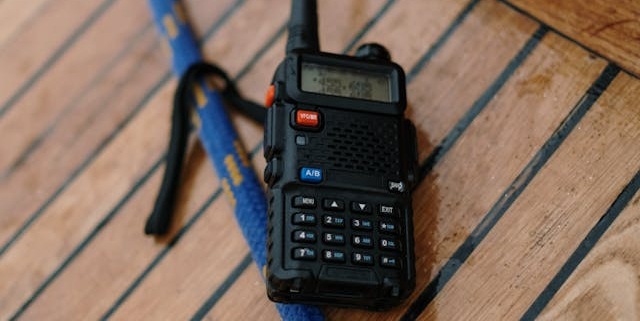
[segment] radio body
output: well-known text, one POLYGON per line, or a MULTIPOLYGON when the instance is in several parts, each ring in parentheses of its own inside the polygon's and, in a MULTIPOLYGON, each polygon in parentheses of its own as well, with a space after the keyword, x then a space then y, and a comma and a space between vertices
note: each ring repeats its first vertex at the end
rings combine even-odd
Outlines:
POLYGON ((417 154, 415 128, 403 115, 406 105, 405 82, 403 69, 383 55, 375 56, 385 48, 369 44, 375 49, 363 58, 316 52, 289 53, 277 69, 267 98, 268 112, 265 126, 264 153, 267 163, 264 175, 268 188, 267 292, 270 300, 287 303, 328 304, 373 309, 384 309, 399 303, 411 293, 415 283, 411 191, 415 178, 417 154))

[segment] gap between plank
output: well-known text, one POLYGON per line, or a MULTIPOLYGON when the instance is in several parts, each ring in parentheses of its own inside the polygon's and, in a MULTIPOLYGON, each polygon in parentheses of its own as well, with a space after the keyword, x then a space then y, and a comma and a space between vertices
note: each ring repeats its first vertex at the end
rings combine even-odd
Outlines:
POLYGON ((609 63, 572 110, 550 137, 505 191, 502 197, 498 200, 472 232, 454 253, 404 314, 401 320, 413 320, 417 318, 450 280, 515 201, 564 141, 617 75, 620 70, 615 64, 609 63))
MULTIPOLYGON (((570 37, 566 34, 542 21, 528 12, 520 8, 513 4, 508 0, 496 0, 501 3, 502 3, 511 9, 521 14, 542 25, 544 25, 556 34, 576 45, 593 55, 602 59, 609 62, 612 60, 601 55, 585 45, 570 37)), ((618 66, 621 70, 623 70, 628 74, 636 79, 640 79, 640 77, 629 70, 625 68, 618 66)))
MULTIPOLYGON (((71 174, 53 194, 32 214, 0 249, 0 258, 28 229, 44 212, 53 201, 83 172, 112 140, 118 135, 121 130, 127 126, 155 95, 171 78, 171 73, 167 68, 166 72, 161 78, 145 95, 128 116, 118 124, 113 132, 108 135, 90 154, 71 174)), ((203 39, 206 41, 220 29, 229 18, 246 0, 238 0, 211 26, 207 32, 209 38, 203 39)))
MULTIPOLYGON (((140 39, 151 29, 152 24, 150 21, 134 35, 131 41, 93 77, 71 101, 63 107, 62 111, 49 124, 20 154, 16 159, 5 171, 0 177, 0 180, 6 179, 32 155, 51 133, 62 119, 68 114, 73 107, 77 106, 80 101, 88 95, 90 90, 97 84, 103 81, 107 74, 113 70, 123 57, 127 56, 140 39)), ((102 103, 103 107, 107 103, 102 103)))
MULTIPOLYGON (((149 177, 153 175, 166 156, 166 151, 146 173, 143 177, 143 180, 139 180, 127 193, 116 206, 93 230, 74 250, 63 262, 36 290, 26 302, 22 305, 11 319, 17 319, 57 277, 86 247, 91 241, 118 212, 126 203, 144 184, 149 177)), ((277 40, 284 33, 284 24, 276 32, 267 42, 264 46, 260 48, 247 64, 243 67, 235 81, 239 80, 243 76, 251 69, 260 58, 277 40)), ((172 246, 182 234, 183 230, 192 224, 191 220, 187 225, 185 225, 175 237, 170 242, 168 247, 172 246)), ((206 202, 204 208, 201 208, 202 212, 214 201, 216 196, 221 191, 218 189, 211 198, 210 202, 206 202)), ((195 217, 201 215, 200 210, 197 213, 195 217)), ((162 85, 166 82, 163 77, 162 85)), ((168 79, 172 75, 168 73, 168 79)), ((237 3, 243 2, 247 0, 242 0, 237 3)), ((164 256, 163 251, 160 255, 164 256)), ((260 146, 258 145, 255 150, 260 146)))
POLYGON ((251 255, 247 253, 244 258, 231 272, 225 279, 225 280, 202 305, 193 316, 190 320, 195 321, 202 320, 214 305, 222 298, 235 282, 242 274, 248 267, 252 261, 251 255))
POLYGON ((63 43, 29 78, 28 80, 24 82, 12 96, 4 103, 0 109, 0 118, 35 84, 65 53, 85 32, 100 17, 104 14, 107 10, 116 0, 105 0, 100 5, 63 43))
POLYGON ((134 196, 138 189, 144 185, 152 175, 160 166, 166 158, 166 152, 134 185, 133 187, 118 203, 96 226, 91 232, 72 252, 63 262, 36 290, 27 301, 26 300, 9 320, 17 320, 26 310, 40 295, 76 257, 80 254, 102 229, 103 227, 107 225, 126 203, 134 196))
POLYGON ((586 257, 632 199, 640 188, 640 171, 635 175, 618 196, 605 213, 593 227, 554 277, 522 316, 521 320, 532 320, 536 319, 583 260, 586 257))

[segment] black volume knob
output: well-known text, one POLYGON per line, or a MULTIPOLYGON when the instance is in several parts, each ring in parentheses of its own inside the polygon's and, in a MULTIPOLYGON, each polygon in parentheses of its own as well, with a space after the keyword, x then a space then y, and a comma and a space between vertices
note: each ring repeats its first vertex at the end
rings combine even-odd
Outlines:
POLYGON ((376 59, 390 61, 390 55, 388 50, 383 46, 379 44, 375 43, 367 43, 360 46, 356 51, 355 56, 370 59, 376 59))

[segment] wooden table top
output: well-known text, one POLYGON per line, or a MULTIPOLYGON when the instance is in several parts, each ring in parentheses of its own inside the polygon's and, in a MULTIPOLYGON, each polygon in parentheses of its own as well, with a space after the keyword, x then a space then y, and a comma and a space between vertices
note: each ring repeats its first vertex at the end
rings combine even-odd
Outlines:
MULTIPOLYGON (((321 48, 330 52, 351 52, 358 44, 371 41, 383 43, 408 74, 408 115, 417 126, 423 180, 414 193, 417 288, 406 303, 385 313, 324 307, 329 320, 601 320, 640 320, 640 2, 635 0, 428 0, 320 1, 319 8, 321 48)), ((267 299, 263 283, 205 152, 195 138, 191 142, 174 225, 167 238, 152 239, 142 232, 160 184, 168 138, 172 97, 176 82, 170 73, 168 52, 155 30, 145 1, 103 0, 0 0, 0 320, 91 320, 95 319, 158 320, 278 320, 274 305, 267 299)), ((276 66, 283 56, 289 0, 188 0, 184 3, 207 59, 225 67, 247 96, 260 102, 276 66)), ((258 173, 262 173, 261 128, 239 115, 232 118, 258 173)))

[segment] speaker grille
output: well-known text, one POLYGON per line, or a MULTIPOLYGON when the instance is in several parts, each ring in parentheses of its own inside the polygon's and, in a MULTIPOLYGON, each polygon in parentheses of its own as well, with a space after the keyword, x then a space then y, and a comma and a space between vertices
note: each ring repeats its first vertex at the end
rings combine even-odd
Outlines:
POLYGON ((399 168, 397 124, 396 120, 378 116, 357 114, 350 118, 345 116, 337 118, 325 117, 325 126, 321 132, 310 134, 310 147, 300 146, 300 164, 316 164, 326 169, 360 172, 389 176, 396 176, 400 175, 399 168))

